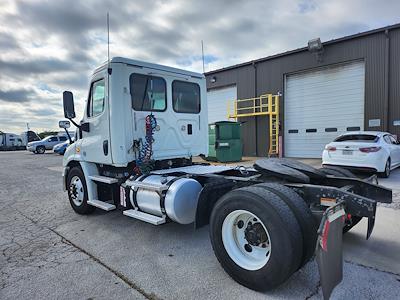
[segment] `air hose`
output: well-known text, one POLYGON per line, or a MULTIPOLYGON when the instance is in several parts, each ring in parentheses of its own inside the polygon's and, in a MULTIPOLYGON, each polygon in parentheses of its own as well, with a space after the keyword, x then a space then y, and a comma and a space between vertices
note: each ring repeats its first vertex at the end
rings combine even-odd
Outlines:
POLYGON ((153 135, 155 130, 157 126, 157 121, 154 115, 152 114, 146 116, 145 121, 145 135, 144 144, 142 141, 140 145, 139 155, 136 161, 136 165, 134 170, 137 175, 144 174, 148 174, 153 168, 154 163, 152 159, 153 152, 152 145, 154 141, 153 135))

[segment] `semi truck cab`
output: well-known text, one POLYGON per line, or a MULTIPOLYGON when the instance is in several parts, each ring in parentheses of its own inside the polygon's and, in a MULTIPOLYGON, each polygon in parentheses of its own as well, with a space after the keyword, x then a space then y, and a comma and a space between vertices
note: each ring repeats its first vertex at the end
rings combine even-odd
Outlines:
POLYGON ((115 57, 95 70, 91 78, 84 116, 81 122, 80 138, 76 142, 74 147, 69 148, 65 156, 66 164, 71 159, 77 159, 93 163, 111 165, 118 167, 125 167, 137 157, 139 144, 145 142, 146 117, 151 114, 156 122, 153 135, 152 158, 156 160, 179 158, 188 158, 201 154, 207 154, 208 148, 208 132, 206 88, 204 75, 196 73, 130 59, 115 57))

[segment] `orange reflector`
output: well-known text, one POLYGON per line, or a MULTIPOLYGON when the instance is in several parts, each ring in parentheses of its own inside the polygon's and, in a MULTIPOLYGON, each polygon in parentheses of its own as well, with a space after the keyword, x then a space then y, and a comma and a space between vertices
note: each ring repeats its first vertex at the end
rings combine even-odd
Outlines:
POLYGON ((328 206, 332 206, 336 204, 336 198, 329 198, 321 197, 320 200, 321 205, 328 206))

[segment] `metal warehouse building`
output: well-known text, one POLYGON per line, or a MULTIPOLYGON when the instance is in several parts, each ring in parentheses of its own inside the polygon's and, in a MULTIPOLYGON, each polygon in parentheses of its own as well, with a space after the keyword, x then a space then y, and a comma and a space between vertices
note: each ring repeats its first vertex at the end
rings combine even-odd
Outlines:
MULTIPOLYGON (((316 40, 309 42, 309 47, 298 49, 206 73, 208 97, 209 121, 213 122, 227 119, 227 102, 231 100, 256 97, 267 93, 280 94, 280 119, 279 134, 282 138, 283 156, 290 157, 320 157, 325 144, 343 132, 358 130, 374 130, 387 131, 400 136, 400 24, 394 25, 321 43, 316 40)), ((269 123, 268 116, 252 116, 241 118, 243 132, 244 156, 267 156, 269 144, 269 123)))

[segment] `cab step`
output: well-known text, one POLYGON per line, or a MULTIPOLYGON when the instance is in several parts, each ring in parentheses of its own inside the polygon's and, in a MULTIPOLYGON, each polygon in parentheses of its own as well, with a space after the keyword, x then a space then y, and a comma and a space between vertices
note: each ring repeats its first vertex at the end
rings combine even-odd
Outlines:
POLYGON ((109 184, 113 184, 118 183, 118 180, 115 178, 105 176, 97 175, 88 175, 89 179, 93 181, 98 182, 109 184))
POLYGON ((136 210, 132 209, 128 210, 123 211, 123 214, 129 217, 137 219, 154 225, 160 225, 166 223, 166 218, 153 215, 136 210))
POLYGON ((111 211, 116 209, 116 206, 112 204, 103 201, 97 200, 90 200, 86 202, 88 203, 88 204, 96 207, 106 211, 111 211))

